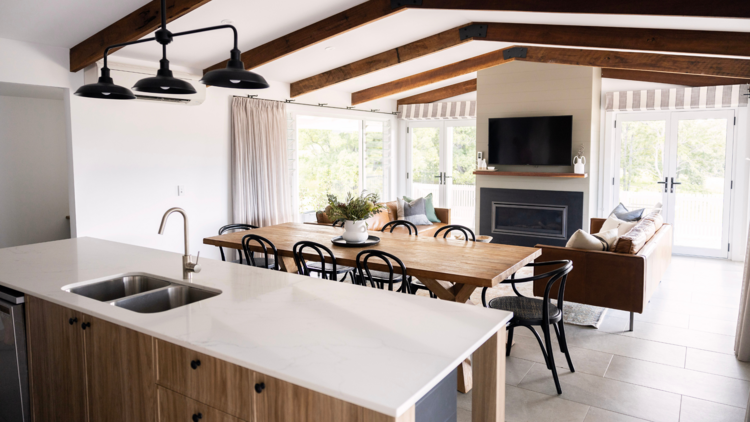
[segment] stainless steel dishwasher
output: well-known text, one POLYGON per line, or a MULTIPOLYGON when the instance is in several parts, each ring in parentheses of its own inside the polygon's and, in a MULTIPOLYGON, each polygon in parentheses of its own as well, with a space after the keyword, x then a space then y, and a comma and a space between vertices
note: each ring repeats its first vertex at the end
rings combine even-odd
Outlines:
POLYGON ((30 415, 26 337, 26 331, 24 313, 24 294, 19 292, 0 286, 0 404, 0 422, 27 422, 31 420, 30 415))

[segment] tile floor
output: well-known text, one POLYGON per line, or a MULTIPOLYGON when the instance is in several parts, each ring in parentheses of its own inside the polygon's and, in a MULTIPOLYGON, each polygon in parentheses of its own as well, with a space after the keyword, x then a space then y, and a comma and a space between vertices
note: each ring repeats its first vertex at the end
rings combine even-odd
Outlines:
MULTIPOLYGON (((564 393, 557 396, 550 371, 546 369, 541 352, 532 334, 523 328, 516 329, 516 343, 506 362, 506 421, 513 422, 635 422, 642 421, 665 422, 743 422, 750 391, 750 364, 738 362, 732 354, 741 286, 743 264, 726 261, 680 257, 674 257, 668 272, 643 315, 636 314, 635 332, 627 332, 629 313, 609 310, 600 329, 565 325, 576 373, 569 372, 563 354, 556 350, 554 355, 564 393)), ((471 422, 471 394, 459 394, 458 422, 471 422)))

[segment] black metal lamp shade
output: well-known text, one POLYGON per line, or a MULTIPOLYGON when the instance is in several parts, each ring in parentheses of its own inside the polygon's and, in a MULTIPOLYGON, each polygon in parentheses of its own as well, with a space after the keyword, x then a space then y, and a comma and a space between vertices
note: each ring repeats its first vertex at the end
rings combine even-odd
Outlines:
POLYGON ((225 69, 217 69, 209 72, 204 75, 200 82, 206 85, 226 88, 249 89, 261 89, 268 88, 269 84, 262 76, 250 71, 244 69, 244 65, 240 58, 240 51, 234 48, 231 52, 231 57, 225 69))
POLYGON ((137 98, 129 89, 114 84, 112 79, 109 75, 109 69, 105 67, 101 71, 102 74, 97 83, 84 85, 83 85, 73 94, 80 97, 117 100, 132 100, 137 98))
POLYGON ((162 66, 157 72, 157 76, 141 79, 133 87, 134 91, 162 94, 171 94, 184 95, 195 94, 196 91, 192 85, 186 81, 174 77, 168 67, 168 61, 162 59, 162 66))

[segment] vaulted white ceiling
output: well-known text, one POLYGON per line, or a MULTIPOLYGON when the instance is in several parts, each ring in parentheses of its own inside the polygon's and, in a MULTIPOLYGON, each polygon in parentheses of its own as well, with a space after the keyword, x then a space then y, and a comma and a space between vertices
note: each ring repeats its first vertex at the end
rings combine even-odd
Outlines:
MULTIPOLYGON (((750 20, 680 17, 562 14, 510 12, 408 10, 357 29, 260 67, 254 70, 270 80, 290 83, 470 22, 500 22, 728 31, 750 32, 750 20)), ((146 3, 146 0, 5 0, 0 3, 0 37, 66 47, 71 47, 146 3)), ((294 0, 272 1, 252 0, 214 0, 170 24, 169 29, 174 32, 219 24, 224 20, 231 20, 240 32, 239 47, 243 52, 356 5, 365 0, 294 0)), ((346 92, 353 92, 502 48, 511 44, 487 42, 471 42, 342 83, 328 89, 346 92)), ((227 58, 232 45, 230 31, 218 31, 213 33, 194 35, 176 39, 169 47, 169 58, 172 63, 199 71, 227 58)), ((116 52, 114 56, 153 62, 155 66, 161 55, 159 45, 148 43, 129 47, 116 52)), ((475 77, 471 74, 393 96, 401 98, 475 77)))

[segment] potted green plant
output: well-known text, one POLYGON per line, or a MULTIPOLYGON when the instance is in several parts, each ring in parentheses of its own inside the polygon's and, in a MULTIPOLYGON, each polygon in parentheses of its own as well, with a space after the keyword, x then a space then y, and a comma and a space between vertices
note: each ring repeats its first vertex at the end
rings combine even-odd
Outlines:
POLYGON ((378 195, 374 193, 367 194, 363 193, 356 196, 351 193, 348 193, 344 202, 340 202, 335 195, 329 194, 327 195, 329 207, 326 212, 329 219, 333 221, 341 219, 345 219, 344 229, 346 230, 342 236, 345 241, 361 243, 368 239, 367 229, 368 229, 366 220, 382 210, 386 207, 378 203, 378 195))

